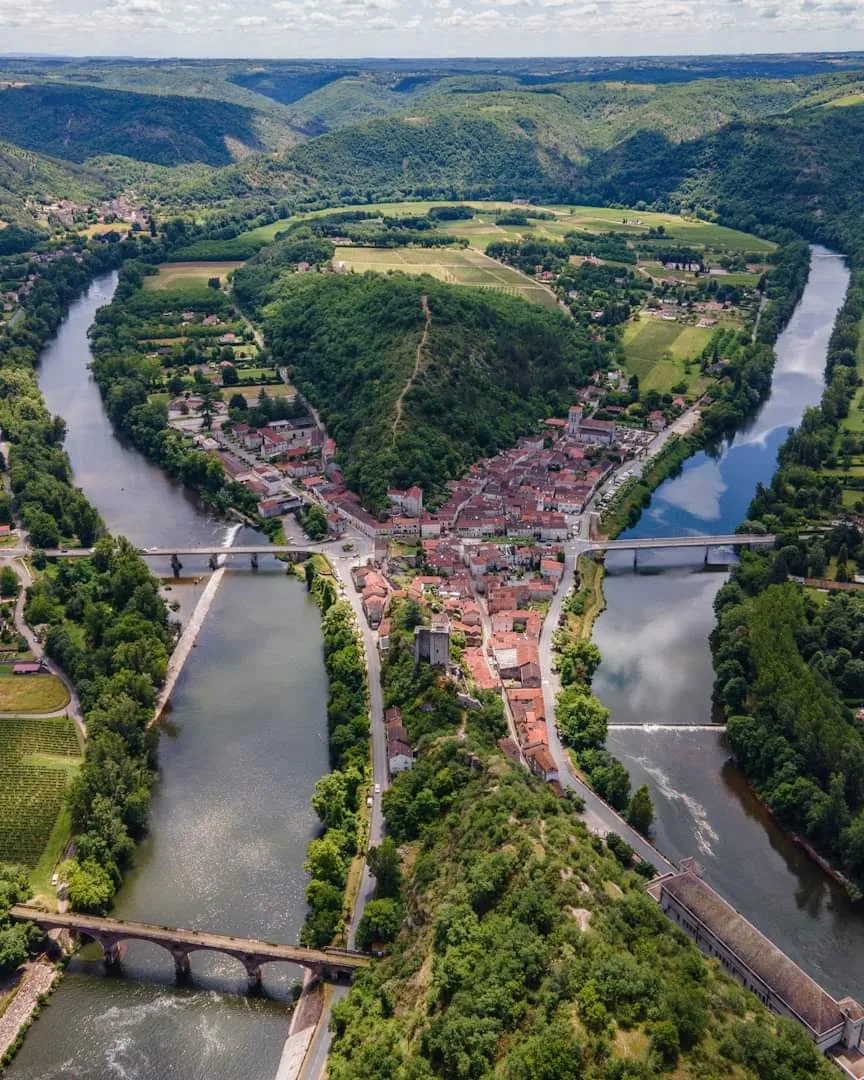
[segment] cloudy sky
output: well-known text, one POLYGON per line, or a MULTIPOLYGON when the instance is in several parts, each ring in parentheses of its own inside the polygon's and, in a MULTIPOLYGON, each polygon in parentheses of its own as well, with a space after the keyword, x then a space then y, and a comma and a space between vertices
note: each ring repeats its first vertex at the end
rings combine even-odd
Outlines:
POLYGON ((808 51, 864 49, 864 0, 213 0, 208 4, 186 0, 0 0, 0 51, 86 55, 187 56, 192 57, 531 56, 808 51))

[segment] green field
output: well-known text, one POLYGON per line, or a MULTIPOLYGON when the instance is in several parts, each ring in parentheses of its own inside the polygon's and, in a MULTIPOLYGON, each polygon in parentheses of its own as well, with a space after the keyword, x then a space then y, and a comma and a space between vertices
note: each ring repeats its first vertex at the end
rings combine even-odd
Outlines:
POLYGON ((69 694, 62 680, 53 674, 13 675, 8 665, 0 665, 0 713, 40 713, 51 712, 65 707, 69 701, 69 694))
POLYGON ((383 273, 392 270, 414 275, 428 274, 445 283, 493 290, 520 297, 551 309, 558 309, 557 299, 551 291, 514 269, 503 265, 478 252, 455 248, 411 248, 387 249, 352 247, 337 247, 334 260, 357 272, 375 271, 383 273))
POLYGON ((18 863, 35 868, 55 829, 70 781, 81 760, 81 746, 74 723, 64 718, 42 719, 0 719, 0 861, 18 863))
POLYGON ((189 262, 165 263, 160 266, 157 274, 144 279, 144 288, 148 290, 159 289, 170 289, 178 286, 189 287, 201 286, 205 289, 210 278, 219 277, 223 283, 229 273, 244 263, 237 261, 189 262))
MULTIPOLYGON (((858 435, 864 434, 864 384, 855 391, 853 399, 850 404, 848 416, 842 420, 838 434, 837 445, 839 445, 843 432, 848 432, 858 435)), ((857 373, 860 378, 864 378, 864 319, 861 323, 861 334, 859 338, 857 365, 857 373)))
POLYGON ((643 317, 640 321, 632 321, 625 327, 623 335, 627 372, 638 376, 641 391, 656 390, 662 393, 669 392, 681 381, 688 383, 688 394, 701 393, 711 381, 699 373, 698 365, 694 363, 688 375, 685 366, 686 361, 696 359, 710 340, 713 329, 643 317))
POLYGON ((263 389, 271 398, 282 397, 296 397, 296 390, 290 385, 281 382, 277 384, 272 384, 249 386, 234 386, 222 388, 222 399, 229 400, 234 394, 239 394, 247 400, 258 399, 263 389))
MULTIPOLYGON (((534 207, 556 213, 555 221, 532 220, 529 226, 498 226, 495 221, 495 209, 525 210, 511 203, 461 200, 460 204, 472 207, 479 212, 473 219, 455 222, 441 222, 441 230, 449 234, 467 239, 472 246, 482 249, 495 240, 533 236, 561 239, 568 231, 577 230, 592 232, 621 232, 636 239, 662 224, 667 238, 726 251, 765 253, 773 251, 776 245, 769 241, 732 229, 695 219, 688 219, 665 213, 580 206, 534 207)), ((276 233, 299 221, 340 211, 360 210, 380 212, 389 216, 426 214, 430 208, 440 205, 453 205, 454 200, 365 204, 361 206, 345 206, 289 217, 240 235, 239 240, 268 243, 272 241, 276 233)))

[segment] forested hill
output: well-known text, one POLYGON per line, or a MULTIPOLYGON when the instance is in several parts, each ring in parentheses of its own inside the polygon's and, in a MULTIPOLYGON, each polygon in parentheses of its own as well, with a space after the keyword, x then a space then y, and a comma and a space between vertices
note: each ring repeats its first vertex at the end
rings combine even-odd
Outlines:
MULTIPOLYGON (((518 436, 536 428, 539 419, 566 412, 575 390, 604 358, 606 346, 592 342, 584 331, 563 316, 496 293, 447 286, 429 277, 411 279, 398 275, 308 275, 288 275, 275 286, 280 298, 267 309, 265 335, 278 362, 287 365, 297 386, 318 406, 337 445, 347 481, 372 508, 384 505, 387 487, 419 483, 433 496, 477 458, 514 444, 518 436), (425 338, 424 295, 428 303, 429 325, 425 338)), ((243 272, 236 276, 237 295, 243 296, 243 272)))
POLYGON ((256 114, 248 108, 217 101, 165 95, 148 95, 86 87, 36 84, 0 90, 0 136, 19 146, 75 162, 107 154, 119 154, 145 161, 169 165, 192 162, 220 165, 231 163, 235 156, 229 148, 230 140, 251 151, 263 148, 255 128, 256 114))
POLYGON ((746 123, 732 123, 700 139, 674 145, 657 133, 642 131, 612 150, 594 157, 579 183, 579 195, 590 200, 633 202, 640 200, 672 208, 699 207, 718 212, 723 219, 749 231, 770 224, 792 228, 808 236, 838 245, 848 254, 864 247, 864 223, 859 212, 864 191, 861 165, 864 158, 864 96, 860 104, 831 108, 807 108, 782 116, 746 123))

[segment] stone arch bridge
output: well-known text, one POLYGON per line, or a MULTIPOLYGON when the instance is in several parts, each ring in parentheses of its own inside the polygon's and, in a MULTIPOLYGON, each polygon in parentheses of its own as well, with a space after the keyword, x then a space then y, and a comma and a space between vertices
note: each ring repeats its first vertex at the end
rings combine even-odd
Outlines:
POLYGON ((251 990, 261 985, 261 966, 271 962, 289 962, 303 966, 320 979, 334 981, 351 978, 356 971, 370 963, 368 955, 349 950, 327 949, 320 950, 211 933, 80 914, 50 912, 24 905, 14 905, 8 913, 12 918, 33 923, 45 931, 59 928, 94 940, 101 946, 106 966, 120 966, 124 943, 131 940, 152 942, 165 948, 173 957, 177 978, 184 978, 189 974, 191 953, 208 949, 237 959, 245 968, 251 990))

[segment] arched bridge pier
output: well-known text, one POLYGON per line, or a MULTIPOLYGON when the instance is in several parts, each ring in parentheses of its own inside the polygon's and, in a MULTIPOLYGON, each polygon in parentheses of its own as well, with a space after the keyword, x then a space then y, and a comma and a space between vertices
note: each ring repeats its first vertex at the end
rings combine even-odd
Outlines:
POLYGON ((12 918, 33 923, 44 930, 61 929, 87 937, 100 945, 106 967, 118 969, 121 965, 125 944, 130 941, 147 941, 161 946, 170 953, 174 961, 176 978, 181 981, 189 977, 191 955, 198 951, 214 951, 238 960, 245 967, 250 991, 261 986, 262 968, 266 963, 285 962, 297 964, 309 970, 316 978, 332 982, 350 979, 356 971, 369 964, 369 957, 359 952, 335 949, 311 949, 300 946, 283 945, 230 936, 78 914, 49 912, 24 905, 15 905, 8 911, 12 918))

